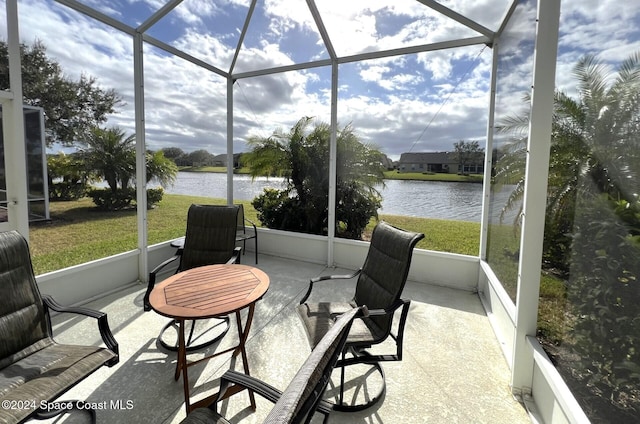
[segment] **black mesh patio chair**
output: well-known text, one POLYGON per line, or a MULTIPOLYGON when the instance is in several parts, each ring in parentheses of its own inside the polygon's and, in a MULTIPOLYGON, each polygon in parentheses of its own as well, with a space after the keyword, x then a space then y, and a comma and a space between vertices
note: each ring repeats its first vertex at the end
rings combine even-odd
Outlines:
POLYGON ((244 212, 244 208, 242 204, 237 204, 239 210, 237 220, 237 225, 236 242, 242 242, 243 252, 243 256, 246 252, 246 241, 254 238, 255 258, 255 263, 258 264, 258 241, 257 237, 258 235, 256 225, 250 220, 245 217, 244 212))
MULTIPOLYGON (((2 406, 0 410, 0 423, 12 423, 23 422, 31 418, 46 419, 73 409, 83 409, 89 405, 79 401, 59 402, 60 409, 40 409, 40 405, 53 406, 56 399, 85 378, 103 366, 113 366, 119 362, 118 345, 110 329, 105 313, 81 307, 65 307, 55 302, 51 296, 41 295, 33 272, 30 254, 26 240, 16 231, 0 232, 0 331, 0 399, 2 406), (97 320, 97 328, 106 348, 97 346, 61 344, 54 341, 50 311, 78 314, 97 320)), ((93 422, 95 422, 95 411, 89 410, 93 422)))
POLYGON ((399 229, 381 221, 374 229, 366 259, 362 268, 351 275, 335 275, 323 276, 312 279, 307 292, 296 309, 303 322, 312 349, 333 325, 335 316, 355 307, 366 306, 369 312, 367 317, 356 320, 352 326, 346 344, 348 352, 338 362, 337 367, 342 367, 339 397, 333 409, 347 411, 360 410, 370 407, 381 399, 386 389, 384 373, 380 361, 402 361, 403 334, 411 300, 403 300, 401 296, 409 270, 414 247, 425 235, 399 229), (349 404, 344 401, 344 389, 345 367, 356 364, 367 364, 373 366, 379 373, 382 379, 382 386, 378 394, 370 397, 364 404, 349 404), (355 294, 351 300, 340 302, 326 302, 314 303, 306 302, 310 295, 315 284, 338 279, 349 279, 357 277, 355 294), (390 338, 396 343, 396 353, 387 355, 369 353, 367 349, 390 338), (396 310, 400 310, 400 316, 395 333, 391 330, 396 310))
MULTIPOLYGON (((157 274, 168 265, 179 260, 176 273, 200 266, 219 264, 227 264, 240 263, 241 248, 235 246, 235 240, 238 210, 237 206, 209 205, 200 205, 192 204, 188 211, 186 232, 183 245, 178 248, 175 255, 163 262, 150 272, 148 286, 143 302, 145 311, 150 311, 149 297, 155 285, 157 274)), ((196 321, 191 321, 188 338, 186 344, 188 352, 208 346, 218 340, 228 331, 230 320, 226 317, 222 319, 212 319, 207 322, 215 322, 215 337, 210 337, 214 332, 212 326, 196 335, 196 321), (199 339, 205 341, 195 341, 199 339)), ((167 328, 173 328, 177 335, 178 327, 177 321, 171 320, 162 330, 158 338, 160 345, 168 350, 177 351, 177 337, 171 342, 166 342, 164 336, 167 328)))
POLYGON ((339 356, 343 351, 349 330, 356 316, 363 316, 367 314, 366 308, 353 308, 337 318, 333 326, 324 336, 315 347, 286 389, 282 392, 267 384, 250 376, 233 371, 228 371, 221 377, 220 394, 217 401, 205 408, 198 408, 193 411, 183 420, 181 424, 202 424, 209 423, 224 424, 229 422, 217 412, 217 404, 226 397, 225 392, 236 386, 250 390, 276 404, 262 423, 276 424, 297 423, 309 423, 316 411, 324 414, 323 423, 327 422, 332 409, 330 404, 321 398, 330 380, 331 375, 339 356))

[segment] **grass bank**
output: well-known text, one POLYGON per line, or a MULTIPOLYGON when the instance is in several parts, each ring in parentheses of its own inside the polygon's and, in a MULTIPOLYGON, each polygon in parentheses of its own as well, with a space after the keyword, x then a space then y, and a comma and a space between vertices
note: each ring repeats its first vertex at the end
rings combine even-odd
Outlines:
MULTIPOLYGON (((96 210, 90 198, 69 202, 51 202, 50 207, 51 222, 32 224, 30 230, 30 242, 36 275, 60 269, 123 252, 135 249, 137 245, 137 224, 135 211, 104 212, 96 210)), ((425 233, 426 238, 419 243, 418 248, 474 255, 478 253, 480 227, 478 223, 386 215, 380 217, 397 226, 425 233)), ((226 200, 192 196, 165 194, 160 204, 154 209, 148 211, 148 244, 155 244, 184 235, 186 227, 186 213, 191 203, 224 204, 226 200)), ((246 216, 258 225, 257 214, 250 201, 243 201, 246 216)), ((369 234, 376 222, 371 222, 367 230, 369 234)))
MULTIPOLYGON (((461 182, 482 183, 483 179, 483 175, 464 175, 441 173, 401 173, 395 170, 393 170, 384 172, 384 179, 401 180, 437 181, 446 182, 461 182)), ((228 171, 225 167, 202 166, 204 167, 180 167, 179 171, 186 172, 202 172, 225 173, 228 171)), ((249 174, 249 168, 241 168, 233 171, 236 174, 249 174)))
POLYGON ((388 171, 384 172, 384 178, 394 180, 410 180, 429 181, 452 182, 459 182, 482 183, 484 176, 475 174, 471 175, 464 175, 444 173, 402 173, 395 171, 388 171))

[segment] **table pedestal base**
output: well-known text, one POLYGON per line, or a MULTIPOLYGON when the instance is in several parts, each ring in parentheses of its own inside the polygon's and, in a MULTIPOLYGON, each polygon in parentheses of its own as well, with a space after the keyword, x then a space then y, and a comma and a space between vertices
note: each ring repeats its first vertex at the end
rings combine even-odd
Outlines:
MULTIPOLYGON (((186 351, 190 352, 202 349, 211 345, 222 339, 228 331, 230 326, 228 317, 210 319, 185 321, 185 334, 188 328, 189 335, 186 339, 186 351)), ((157 341, 162 348, 169 351, 178 351, 178 341, 179 323, 176 319, 170 321, 164 326, 159 335, 157 341), (175 331, 175 337, 170 336, 169 328, 175 331)))
MULTIPOLYGON (((188 349, 185 342, 185 320, 176 320, 178 323, 178 356, 174 378, 177 381, 182 373, 185 401, 185 407, 188 415, 196 407, 207 406, 218 398, 219 392, 197 402, 192 405, 190 401, 190 387, 188 377, 188 368, 201 362, 231 352, 234 357, 241 355, 243 366, 243 370, 246 375, 250 375, 247 353, 246 352, 246 343, 253 318, 255 307, 255 303, 248 306, 248 315, 245 324, 243 325, 240 312, 235 312, 239 341, 238 345, 202 358, 196 361, 188 362, 186 356, 188 349)), ((249 390, 249 394, 251 407, 255 410, 256 406, 255 397, 253 391, 249 390)), ((243 390, 240 388, 232 388, 225 393, 225 398, 243 390)))

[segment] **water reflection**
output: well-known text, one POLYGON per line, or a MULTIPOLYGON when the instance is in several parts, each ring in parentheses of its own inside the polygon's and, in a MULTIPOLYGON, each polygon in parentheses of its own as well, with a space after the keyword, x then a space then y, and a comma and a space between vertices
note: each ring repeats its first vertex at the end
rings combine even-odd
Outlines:
MULTIPOLYGON (((385 180, 385 188, 381 190, 383 198, 382 207, 379 213, 398 215, 479 222, 481 217, 482 197, 482 185, 473 183, 428 182, 422 181, 385 180)), ((210 197, 217 198, 226 198, 226 174, 216 173, 204 173, 180 172, 174 186, 167 189, 167 193, 210 197)), ((264 188, 272 188, 281 189, 285 186, 282 178, 257 178, 252 181, 251 177, 246 175, 234 175, 234 198, 240 200, 251 200, 263 192, 264 188)))
POLYGON ((382 190, 383 200, 383 206, 379 213, 386 214, 403 215, 421 217, 449 219, 471 221, 480 221, 482 201, 482 185, 471 183, 429 182, 422 181, 388 180, 385 182, 386 188, 382 190))

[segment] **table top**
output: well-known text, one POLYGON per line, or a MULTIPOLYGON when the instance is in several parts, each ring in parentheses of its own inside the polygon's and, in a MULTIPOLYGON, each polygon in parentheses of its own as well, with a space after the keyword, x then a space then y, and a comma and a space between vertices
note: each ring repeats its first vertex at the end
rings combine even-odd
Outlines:
POLYGON ((200 319, 226 315, 244 308, 260 299, 267 292, 269 285, 269 277, 260 269, 246 265, 234 264, 223 264, 198 267, 173 275, 155 286, 150 295, 149 301, 151 306, 157 313, 171 318, 184 319, 200 319))

